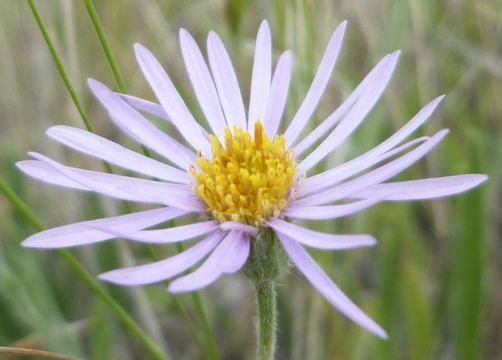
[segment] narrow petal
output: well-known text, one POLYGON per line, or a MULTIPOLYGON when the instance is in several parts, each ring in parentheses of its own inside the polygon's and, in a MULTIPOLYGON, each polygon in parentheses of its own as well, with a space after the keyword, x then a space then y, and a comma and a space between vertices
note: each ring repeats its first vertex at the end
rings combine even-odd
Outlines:
POLYGON ((283 212, 284 215, 293 218, 313 220, 322 220, 339 218, 359 212, 376 204, 383 200, 375 195, 362 200, 346 204, 319 206, 312 206, 292 205, 286 208, 283 212))
POLYGON ((95 226, 106 226, 110 228, 118 228, 125 232, 131 231, 135 231, 150 227, 186 214, 190 211, 165 207, 156 209, 143 211, 119 216, 93 220, 76 223, 53 228, 32 235, 20 244, 25 247, 38 248, 60 248, 91 244, 115 238, 115 235, 92 228, 95 226))
POLYGON ((188 184, 190 181, 186 172, 152 159, 123 147, 107 139, 87 131, 73 127, 58 125, 50 128, 47 132, 49 136, 67 146, 84 153, 106 161, 118 166, 146 175, 169 181, 188 184))
POLYGON ((174 86, 171 80, 153 54, 143 46, 139 44, 134 45, 137 60, 145 76, 156 96, 170 118, 182 135, 192 147, 197 150, 200 149, 208 151, 210 147, 209 141, 201 131, 199 126, 174 86))
POLYGON ((47 183, 70 188, 75 189, 86 191, 90 191, 90 189, 64 176, 61 176, 61 173, 57 171, 53 168, 46 164, 40 161, 36 160, 24 160, 16 163, 16 165, 22 172, 31 177, 35 179, 40 180, 47 183))
POLYGON ((264 119, 270 90, 271 78, 272 56, 272 43, 270 31, 267 21, 263 20, 260 26, 257 36, 252 74, 249 108, 248 121, 248 131, 253 132, 255 121, 264 119))
POLYGON ((270 138, 274 137, 280 124, 280 121, 284 111, 288 93, 291 76, 292 66, 292 55, 291 51, 286 51, 280 57, 275 71, 272 80, 264 123, 265 131, 270 138))
POLYGON ((361 123, 380 97, 389 81, 397 63, 399 52, 394 52, 388 59, 387 63, 382 70, 382 72, 375 77, 372 82, 365 90, 354 106, 347 115, 322 143, 314 150, 298 165, 297 169, 299 173, 304 173, 319 162, 345 140, 361 123))
POLYGON ((98 193, 120 199, 139 202, 154 203, 166 205, 189 210, 199 211, 205 208, 200 202, 196 200, 195 196, 186 185, 172 184, 105 173, 87 170, 77 169, 65 166, 41 154, 31 152, 30 155, 44 163, 55 171, 75 182, 89 189, 98 193))
POLYGON ((389 151, 379 155, 371 154, 366 153, 345 163, 323 172, 307 178, 303 182, 302 187, 297 190, 296 198, 299 199, 318 193, 338 183, 370 168, 410 148, 427 141, 431 137, 421 137, 408 142, 389 151))
POLYGON ((411 134, 427 120, 445 96, 440 96, 431 101, 425 106, 409 121, 399 130, 390 137, 380 144, 354 159, 348 162, 305 180, 304 185, 297 195, 301 197, 309 193, 314 193, 321 189, 332 185, 380 162, 416 143, 420 142, 425 138, 420 138, 407 143, 395 149, 390 150, 411 134))
POLYGON ((228 230, 226 231, 234 230, 250 234, 251 235, 256 235, 257 231, 258 231, 256 227, 238 222, 228 221, 220 224, 220 228, 223 230, 228 230))
POLYGON ((206 260, 198 269, 191 273, 175 280, 169 285, 168 290, 172 293, 188 292, 203 288, 215 281, 225 272, 225 265, 230 255, 234 253, 234 249, 237 244, 237 233, 231 230, 206 260))
POLYGON ((217 136, 222 136, 226 127, 225 118, 220 105, 218 94, 206 63, 196 43, 190 34, 184 29, 180 29, 180 43, 183 57, 191 83, 203 112, 213 131, 217 136))
POLYGON ((243 233, 237 232, 235 240, 235 244, 233 248, 229 252, 226 259, 224 269, 224 273, 231 274, 238 272, 242 268, 246 262, 248 258, 250 250, 250 238, 247 233, 243 233))
POLYGON ((246 119, 242 97, 235 71, 229 56, 221 40, 216 33, 210 32, 208 36, 207 45, 209 61, 211 70, 217 89, 222 107, 229 127, 236 125, 246 130, 246 119))
POLYGON ((396 175, 417 161, 424 156, 436 146, 447 134, 448 130, 445 129, 440 131, 428 140, 413 150, 402 156, 376 169, 354 179, 330 188, 327 190, 311 196, 293 202, 290 204, 315 205, 320 205, 339 200, 349 196, 353 193, 362 190, 367 187, 384 181, 396 175))
POLYGON ((313 286, 323 297, 343 314, 350 319, 369 331, 386 340, 388 334, 376 323, 361 311, 334 283, 311 257, 303 247, 293 240, 283 234, 279 234, 279 238, 285 250, 293 262, 313 286))
POLYGON ((449 196, 467 191, 479 185, 489 178, 483 174, 466 174, 461 175, 415 180, 379 184, 368 187, 361 191, 352 194, 351 197, 358 198, 379 197, 384 200, 391 201, 416 200, 431 199, 449 196))
POLYGON ((366 89, 371 83, 376 75, 381 72, 382 68, 386 65, 391 54, 388 54, 382 58, 364 78, 360 83, 335 111, 331 114, 312 131, 303 138, 294 148, 296 156, 299 156, 313 144, 326 134, 331 129, 348 113, 366 89))
POLYGON ((116 236, 135 241, 147 243, 165 244, 185 241, 212 232, 218 228, 218 221, 210 220, 180 226, 163 229, 155 230, 131 231, 126 232, 119 228, 111 228, 98 224, 95 228, 102 231, 111 233, 116 236))
POLYGON ((138 111, 142 111, 160 118, 165 120, 171 122, 167 114, 162 106, 156 103, 141 98, 135 97, 127 94, 115 93, 119 96, 129 105, 138 111))
POLYGON ((328 234, 307 229, 280 219, 275 218, 267 221, 267 225, 274 229, 277 233, 285 235, 298 242, 304 245, 320 249, 338 250, 345 249, 350 249, 365 246, 371 246, 376 244, 376 240, 371 235, 348 235, 328 234))
POLYGON ((182 168, 187 169, 193 162, 195 158, 195 153, 173 139, 169 136, 158 129, 117 95, 101 83, 89 78, 88 83, 89 87, 95 96, 108 111, 113 122, 123 131, 131 137, 158 153, 182 168))
POLYGON ((220 231, 216 231, 193 246, 182 252, 165 260, 160 261, 143 265, 119 269, 100 274, 99 279, 126 286, 133 286, 150 284, 168 279, 179 274, 193 266, 208 254, 216 247, 223 237, 224 233, 220 231))
MULTIPOLYGON (((138 111, 142 111, 165 120, 170 123, 173 124, 166 112, 162 106, 156 103, 140 98, 125 94, 117 93, 116 95, 120 96, 126 103, 138 111)), ((200 130, 206 138, 208 135, 207 131, 199 125, 200 130)), ((188 152, 193 153, 192 151, 185 147, 188 152)), ((183 147, 184 145, 179 144, 183 147)))
POLYGON ((287 146, 291 146, 294 142, 308 121, 322 96, 329 81, 339 53, 342 43, 347 23, 347 21, 344 21, 336 28, 328 44, 313 81, 302 104, 285 132, 287 146))

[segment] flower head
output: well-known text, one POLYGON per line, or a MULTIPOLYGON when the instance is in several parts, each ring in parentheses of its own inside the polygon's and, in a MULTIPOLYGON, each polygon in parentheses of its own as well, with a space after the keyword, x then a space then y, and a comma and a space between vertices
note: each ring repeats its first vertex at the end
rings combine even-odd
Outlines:
POLYGON ((55 248, 88 244, 120 237, 141 242, 162 244, 179 242, 201 237, 200 241, 177 255, 158 262, 112 271, 100 275, 101 279, 124 285, 144 285, 180 276, 169 284, 170 292, 185 292, 202 288, 226 273, 236 273, 247 263, 252 241, 266 241, 259 238, 261 230, 273 231, 291 260, 319 292, 336 308, 355 322, 379 336, 386 337, 385 331, 353 304, 337 287, 308 254, 304 246, 323 249, 346 249, 376 244, 370 235, 342 235, 317 232, 293 223, 294 219, 320 220, 337 218, 355 213, 383 201, 430 199, 459 193, 478 185, 486 179, 486 175, 474 174, 394 182, 388 181, 432 150, 448 134, 446 129, 432 135, 403 142, 428 119, 443 97, 432 100, 398 131, 377 146, 350 161, 318 173, 312 173, 312 169, 346 139, 365 118, 384 90, 397 63, 399 52, 388 54, 372 69, 347 99, 311 132, 302 137, 302 132, 324 92, 338 56, 346 26, 344 21, 332 35, 313 81, 302 103, 283 134, 277 134, 286 103, 292 68, 292 54, 288 50, 281 55, 272 75, 272 46, 268 24, 264 20, 258 32, 251 83, 249 106, 246 111, 235 71, 220 38, 211 31, 207 43, 209 67, 194 40, 186 30, 180 30, 181 52, 197 99, 209 126, 205 128, 196 121, 160 64, 145 47, 134 45, 138 63, 160 104, 123 94, 117 94, 95 80, 89 80, 89 87, 108 112, 112 121, 127 135, 166 159, 162 162, 142 155, 90 132, 66 126, 54 126, 47 131, 50 137, 76 150, 145 176, 149 179, 86 170, 63 165, 41 154, 30 153, 36 160, 19 161, 18 167, 29 175, 45 182, 76 189, 95 192, 119 199, 161 205, 154 209, 57 227, 31 236, 22 243, 26 247, 55 248), (171 123, 180 132, 181 140, 161 131, 146 119, 141 113, 157 116, 171 123), (155 229, 150 228, 191 213, 204 214, 196 221, 187 225, 155 229), (188 275, 179 275, 200 262, 200 266, 188 275))

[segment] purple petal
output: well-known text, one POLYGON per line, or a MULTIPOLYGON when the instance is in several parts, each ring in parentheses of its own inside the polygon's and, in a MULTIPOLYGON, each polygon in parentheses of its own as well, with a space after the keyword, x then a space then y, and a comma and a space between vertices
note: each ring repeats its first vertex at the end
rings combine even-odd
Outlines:
POLYGON ((184 209, 198 211, 204 209, 203 204, 198 201, 187 185, 172 184, 105 173, 87 170, 77 169, 65 166, 41 154, 30 152, 30 155, 43 162, 57 172, 65 176, 71 180, 89 189, 98 193, 120 199, 139 202, 158 203, 184 209))
POLYGON ((120 237, 139 242, 163 244, 185 241, 212 232, 218 228, 218 222, 214 220, 209 220, 181 226, 173 227, 157 230, 129 231, 123 231, 119 228, 103 226, 100 224, 92 227, 97 229, 114 235, 120 237))
POLYGON ((60 248, 91 244, 115 238, 115 235, 92 228, 94 226, 106 226, 110 228, 120 228, 123 232, 135 231, 159 224, 177 217, 187 214, 189 211, 165 207, 163 208, 149 210, 118 216, 81 222, 62 226, 46 230, 32 235, 22 242, 22 246, 36 248, 60 248))
POLYGON ((329 81, 339 53, 342 43, 347 23, 347 21, 344 21, 336 28, 328 44, 313 81, 302 104, 285 132, 286 141, 288 146, 292 145, 308 121, 311 116, 324 92, 325 88, 329 81))
POLYGON ((139 154, 102 137, 81 129, 60 125, 49 128, 47 134, 54 139, 76 150, 106 161, 118 166, 150 176, 169 181, 188 184, 190 181, 186 172, 139 154))
POLYGON ((116 95, 120 96, 126 103, 138 111, 142 111, 160 118, 165 120, 169 122, 173 122, 169 118, 167 114, 162 106, 156 103, 140 98, 136 97, 126 94, 116 93, 116 95))
POLYGON ((191 83, 203 112, 213 131, 217 136, 222 136, 226 127, 225 118, 220 105, 218 94, 206 63, 197 45, 191 35, 184 29, 180 29, 179 36, 182 53, 191 83))
POLYGON ((220 224, 220 228, 223 230, 228 230, 226 231, 234 230, 242 232, 247 233, 254 236, 257 232, 258 231, 256 227, 238 222, 228 221, 220 224))
POLYGON ((95 96, 108 111, 112 120, 121 130, 134 139, 155 151, 183 169, 187 169, 193 162, 195 157, 195 153, 166 134, 161 131, 142 116, 139 112, 135 110, 120 97, 98 81, 89 78, 88 85, 95 96))
POLYGON ((407 200, 418 200, 429 199, 448 196, 460 193, 472 189, 488 179, 487 175, 481 174, 465 174, 461 175, 425 179, 388 183, 384 183, 371 186, 361 191, 352 194, 351 197, 358 198, 379 197, 384 200, 398 201, 407 200))
POLYGON ((261 24, 258 33, 256 43, 252 75, 250 96, 248 120, 248 131, 253 132, 256 120, 264 120, 270 90, 272 58, 272 45, 270 30, 267 21, 263 20, 261 24))
POLYGON ((216 231, 193 246, 182 252, 165 260, 160 261, 143 265, 119 269, 100 274, 99 279, 122 285, 128 286, 145 285, 165 280, 177 275, 191 267, 197 263, 216 247, 222 238, 224 233, 220 231, 216 231))
POLYGON ((323 297, 343 314, 367 330, 384 339, 388 338, 386 332, 377 324, 360 310, 334 283, 311 257, 304 248, 296 242, 285 235, 279 234, 279 238, 285 250, 293 262, 313 286, 323 297))
POLYGON ((225 265, 230 255, 234 253, 233 249, 236 247, 237 241, 236 242, 237 233, 231 230, 220 243, 213 252, 199 268, 190 274, 183 276, 175 280, 169 285, 168 290, 172 293, 188 292, 203 288, 216 280, 222 275, 225 270, 225 265))
POLYGON ((265 131, 270 138, 274 137, 279 126, 281 118, 283 114, 288 94, 292 68, 292 55, 291 51, 286 51, 280 57, 275 71, 272 80, 264 123, 265 131))
POLYGON ((408 142, 402 145, 380 155, 368 155, 364 154, 347 162, 321 173, 305 179, 302 185, 298 190, 295 198, 300 199, 310 195, 318 193, 323 190, 328 188, 337 183, 380 163, 407 149, 423 142, 427 141, 431 137, 421 137, 408 142))
POLYGON ((224 273, 231 274, 238 272, 242 268, 246 262, 248 258, 250 250, 250 240, 249 234, 236 232, 236 238, 234 239, 235 243, 227 255, 227 258, 224 265, 224 273))
POLYGON ((304 137, 298 144, 294 146, 296 156, 300 155, 323 136, 346 115, 369 85, 370 85, 376 75, 381 72, 382 68, 386 65, 391 54, 388 54, 382 58, 353 91, 342 103, 338 108, 323 121, 311 132, 304 137))
POLYGON ((229 56, 221 40, 216 33, 210 32, 208 36, 207 43, 208 54, 210 66, 219 96, 222 107, 229 127, 236 125, 246 130, 246 119, 242 97, 236 74, 229 56))
POLYGON ((299 173, 304 173, 320 161, 346 139, 361 123, 380 97, 389 81, 397 63, 399 52, 394 52, 388 59, 380 74, 379 72, 365 90, 354 106, 347 115, 322 143, 298 165, 297 169, 299 173))
POLYGON ((359 212, 382 201, 380 197, 373 196, 362 200, 346 204, 322 206, 312 206, 292 205, 286 208, 283 212, 285 216, 302 219, 315 220, 322 220, 339 218, 359 212))
POLYGON ((320 249, 338 250, 345 249, 350 249, 365 246, 371 246, 376 244, 376 240, 372 236, 366 235, 348 235, 328 234, 307 229, 291 223, 276 218, 267 221, 267 225, 274 229, 277 233, 285 235, 298 242, 304 245, 320 249))
POLYGON ((448 130, 445 129, 440 131, 424 143, 408 153, 376 169, 354 179, 330 188, 327 190, 303 199, 297 200, 291 203, 299 205, 320 205, 340 200, 350 195, 367 187, 384 181, 396 175, 417 161, 424 156, 436 146, 447 134, 448 130))
POLYGON ((196 149, 201 149, 204 151, 209 151, 210 145, 207 139, 201 131, 200 127, 190 112, 168 76, 160 64, 150 51, 140 44, 134 45, 137 60, 145 76, 156 96, 170 118, 187 142, 196 149))
MULTIPOLYGON (((16 165, 22 172, 31 177, 35 179, 40 180, 47 183, 79 190, 90 191, 90 189, 66 177, 62 176, 60 172, 56 171, 55 169, 44 163, 40 161, 36 160, 24 160, 16 163, 16 165)), ((75 167, 71 169, 76 170, 75 167)))

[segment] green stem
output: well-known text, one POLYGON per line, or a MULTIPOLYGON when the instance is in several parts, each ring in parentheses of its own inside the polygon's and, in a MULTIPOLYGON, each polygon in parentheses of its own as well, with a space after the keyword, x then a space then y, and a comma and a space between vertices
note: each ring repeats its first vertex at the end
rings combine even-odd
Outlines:
MULTIPOLYGON (((77 275, 114 311, 117 316, 143 346, 153 359, 162 360, 169 360, 169 357, 161 351, 153 341, 149 338, 132 318, 128 314, 106 291, 80 264, 78 260, 67 250, 58 250, 59 253, 77 275)), ((43 231, 45 228, 42 223, 23 201, 15 193, 0 176, 0 190, 24 218, 38 231, 43 231)))
POLYGON ((285 274, 288 266, 288 259, 274 232, 268 228, 262 228, 251 243, 250 255, 244 269, 244 274, 253 280, 256 294, 257 316, 257 349, 256 354, 258 360, 270 360, 274 359, 276 344, 277 310, 276 309, 276 289, 278 280, 285 274))
POLYGON ((98 15, 95 8, 92 0, 83 0, 85 6, 87 10, 89 16, 94 27, 110 67, 116 82, 119 90, 124 93, 126 92, 126 87, 121 73, 118 65, 114 57, 110 46, 98 15))
POLYGON ((257 360, 273 360, 275 351, 276 343, 277 312, 276 307, 276 281, 256 281, 255 284, 257 311, 257 335, 258 339, 257 344, 257 360))

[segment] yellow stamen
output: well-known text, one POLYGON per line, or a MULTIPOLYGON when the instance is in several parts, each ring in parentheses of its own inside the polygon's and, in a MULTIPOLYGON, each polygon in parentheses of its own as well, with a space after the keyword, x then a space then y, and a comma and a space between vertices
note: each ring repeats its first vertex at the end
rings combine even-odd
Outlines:
POLYGON ((293 151, 285 149, 285 136, 277 136, 271 141, 265 133, 261 121, 256 121, 253 140, 250 133, 238 127, 233 127, 233 134, 229 128, 225 128, 224 141, 226 145, 222 146, 216 136, 210 135, 213 157, 211 161, 199 154, 196 163, 198 167, 191 170, 196 180, 195 191, 208 207, 207 211, 221 222, 226 221, 234 221, 257 226, 269 218, 278 216, 287 203, 291 192, 297 165, 293 157, 293 151))

